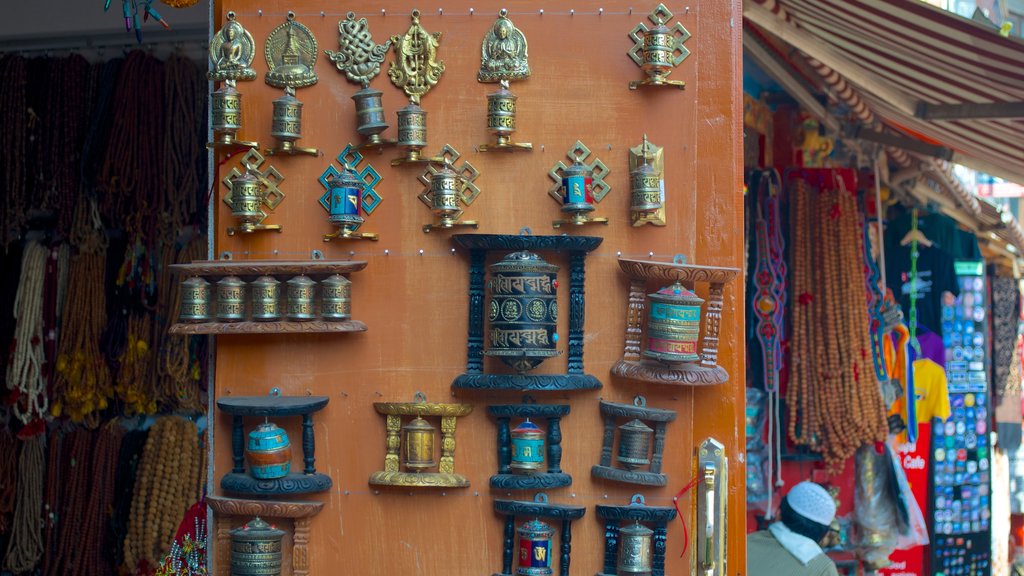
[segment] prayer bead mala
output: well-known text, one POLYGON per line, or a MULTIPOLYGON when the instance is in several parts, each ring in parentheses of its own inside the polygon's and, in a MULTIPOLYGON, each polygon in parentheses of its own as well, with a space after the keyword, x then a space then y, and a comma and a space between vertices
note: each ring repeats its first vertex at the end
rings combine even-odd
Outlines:
MULTIPOLYGON (((185 412, 204 412, 205 407, 200 398, 200 388, 202 384, 202 372, 198 355, 193 353, 199 343, 205 343, 205 336, 168 335, 166 325, 160 325, 156 330, 155 339, 158 343, 159 359, 155 364, 157 368, 158 391, 162 407, 185 412)), ((169 273, 165 266, 160 277, 158 292, 158 317, 168 321, 173 318, 180 305, 180 284, 177 277, 169 273)), ((175 254, 174 263, 186 263, 202 259, 206 252, 205 237, 195 238, 175 254)), ((169 254, 165 253, 164 262, 170 262, 169 254)))
POLYGON ((206 174, 206 150, 203 143, 206 138, 205 109, 208 86, 204 71, 200 70, 192 60, 179 54, 169 56, 165 66, 165 96, 166 108, 162 159, 164 173, 157 191, 161 230, 159 236, 165 244, 173 243, 182 229, 199 214, 201 201, 205 196, 206 174))
POLYGON ((0 76, 5 79, 0 85, 0 122, 4 129, 0 131, 0 149, 4 150, 4 154, 0 155, 0 172, 5 195, 4 202, 0 203, 0 225, 2 225, 2 242, 5 248, 20 237, 27 215, 27 172, 26 165, 27 123, 28 119, 26 94, 28 65, 24 57, 9 53, 0 60, 0 76))
POLYGON ((8 533, 10 526, 10 517, 14 510, 17 482, 17 443, 8 426, 4 424, 0 429, 0 535, 8 533))
POLYGON ((25 248, 19 286, 15 300, 14 315, 17 320, 12 357, 7 372, 7 387, 19 395, 12 408, 13 413, 24 425, 47 413, 48 403, 45 378, 42 371, 45 360, 43 348, 43 295, 46 264, 50 251, 38 242, 30 242, 25 248))
POLYGON ((18 574, 28 572, 37 564, 43 553, 43 542, 40 522, 43 502, 43 487, 45 471, 45 436, 40 434, 22 441, 18 462, 18 476, 14 515, 11 533, 3 565, 5 569, 18 574))

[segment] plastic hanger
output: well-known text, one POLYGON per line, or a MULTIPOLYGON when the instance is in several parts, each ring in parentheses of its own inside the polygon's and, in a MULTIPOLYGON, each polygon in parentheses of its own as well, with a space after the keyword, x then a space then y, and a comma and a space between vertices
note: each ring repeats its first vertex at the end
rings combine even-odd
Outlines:
POLYGON ((915 241, 920 245, 927 247, 930 247, 934 244, 919 230, 913 229, 907 233, 900 242, 900 246, 906 246, 915 241))

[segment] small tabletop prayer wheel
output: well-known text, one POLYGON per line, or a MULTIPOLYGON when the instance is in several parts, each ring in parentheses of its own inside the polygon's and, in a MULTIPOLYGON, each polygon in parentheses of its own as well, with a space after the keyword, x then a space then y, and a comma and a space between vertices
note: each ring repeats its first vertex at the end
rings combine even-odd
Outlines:
POLYGON ((495 135, 499 145, 507 145, 511 136, 516 131, 516 104, 518 97, 502 85, 497 91, 487 95, 488 102, 487 123, 488 131, 495 135))
POLYGON ((315 319, 314 300, 314 295, 316 283, 311 279, 303 274, 292 278, 287 281, 287 315, 290 320, 299 321, 305 321, 315 319))
POLYGON ((181 297, 179 311, 179 322, 208 322, 211 318, 210 308, 211 296, 211 288, 210 283, 201 277, 196 276, 188 278, 181 283, 181 297))
POLYGON ((245 283, 240 279, 234 276, 227 276, 218 281, 217 286, 217 320, 223 322, 237 322, 245 319, 245 308, 244 289, 245 283))
POLYGON ((488 284, 490 298, 489 307, 489 348, 484 352, 488 355, 499 357, 504 363, 521 373, 527 372, 549 357, 557 355, 556 345, 558 341, 557 326, 557 273, 560 267, 548 263, 536 254, 528 251, 520 251, 508 255, 500 261, 489 266, 491 277, 488 284))
POLYGON ((511 460, 509 466, 514 472, 530 474, 542 469, 544 461, 545 439, 545 431, 528 419, 511 431, 511 460))
POLYGON ((224 85, 213 93, 211 99, 211 127, 220 137, 220 144, 230 145, 234 143, 237 132, 242 126, 241 94, 232 85, 224 85))
MULTIPOLYGON (((604 522, 605 550, 602 570, 595 576, 665 576, 665 559, 668 522, 678 517, 674 506, 648 506, 642 494, 634 494, 627 505, 616 505, 598 504, 595 508, 597 516, 604 522)), ((711 573, 701 570, 700 574, 711 573)))
POLYGON ((285 532, 275 528, 258 517, 240 528, 231 531, 231 576, 280 576, 282 563, 282 540, 285 532))
POLYGON ((274 423, 265 422, 249 433, 245 453, 249 466, 250 475, 258 479, 270 479, 283 478, 289 474, 292 454, 290 441, 286 432, 274 423))
POLYGON ((406 468, 415 471, 432 468, 437 465, 434 459, 434 427, 421 417, 418 416, 402 427, 404 437, 405 455, 403 463, 406 468))
POLYGON ((618 557, 617 566, 618 574, 623 575, 650 576, 652 569, 651 556, 652 540, 654 531, 636 522, 632 525, 626 525, 619 529, 618 557))
POLYGON ((701 320, 701 306, 703 300, 680 284, 676 283, 647 296, 651 302, 647 330, 647 347, 643 355, 669 364, 687 362, 697 362, 700 358, 697 351, 701 320))
POLYGON ((519 557, 516 576, 551 576, 553 572, 551 566, 551 541, 555 530, 548 524, 537 519, 533 519, 522 524, 516 531, 519 538, 519 557))
POLYGON ((271 276, 261 276, 250 283, 251 295, 252 319, 256 321, 275 321, 280 319, 281 315, 279 304, 280 300, 280 282, 271 276))
POLYGON ((343 321, 351 318, 351 281, 339 274, 335 274, 327 278, 320 283, 321 295, 321 317, 326 320, 333 321, 343 321))

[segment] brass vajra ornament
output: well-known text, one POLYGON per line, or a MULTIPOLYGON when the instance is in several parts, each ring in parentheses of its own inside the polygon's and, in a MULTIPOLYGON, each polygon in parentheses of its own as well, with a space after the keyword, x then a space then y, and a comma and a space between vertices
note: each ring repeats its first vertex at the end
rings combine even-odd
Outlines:
POLYGON ((667 79, 669 75, 691 52, 683 45, 690 38, 690 33, 677 21, 671 28, 665 25, 673 17, 673 13, 662 3, 647 18, 655 25, 650 28, 641 21, 629 34, 635 45, 626 53, 644 72, 648 77, 643 80, 630 82, 629 88, 634 90, 642 86, 673 86, 681 89, 685 88, 685 82, 667 79))
POLYGON ((445 70, 445 62, 437 60, 437 51, 442 34, 440 32, 428 33, 419 23, 420 10, 413 10, 411 16, 412 24, 405 34, 401 36, 396 35, 391 38, 395 60, 391 64, 388 73, 394 85, 406 93, 412 103, 418 104, 422 96, 435 86, 445 70))
POLYGON ((531 73, 528 62, 528 46, 525 36, 507 17, 507 9, 502 9, 499 13, 499 17, 484 37, 481 50, 481 65, 478 75, 478 82, 493 82, 519 80, 528 78, 531 73))
POLYGON ((265 80, 268 85, 285 89, 285 95, 273 101, 273 110, 271 134, 278 140, 279 145, 267 153, 271 155, 278 153, 320 155, 316 148, 305 148, 297 146, 295 142, 301 138, 301 116, 303 103, 295 97, 295 89, 315 84, 318 80, 314 67, 317 56, 317 42, 309 28, 295 21, 295 14, 289 11, 286 21, 271 32, 265 43, 265 53, 268 69, 265 80))
POLYGON ((255 43, 253 37, 235 18, 235 13, 230 11, 226 14, 227 22, 210 40, 209 51, 211 69, 208 75, 209 80, 216 82, 223 82, 223 86, 212 94, 211 99, 212 128, 217 136, 216 141, 208 143, 208 148, 243 148, 258 147, 259 143, 237 140, 236 136, 242 125, 241 95, 236 88, 236 81, 250 81, 256 78, 256 71, 251 67, 255 54, 255 43))

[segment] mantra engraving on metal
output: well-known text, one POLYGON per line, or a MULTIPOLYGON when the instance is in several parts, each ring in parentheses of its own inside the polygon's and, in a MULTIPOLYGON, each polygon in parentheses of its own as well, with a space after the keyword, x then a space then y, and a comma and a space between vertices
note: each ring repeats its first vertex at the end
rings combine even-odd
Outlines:
POLYGON ((674 507, 663 507, 647 506, 642 495, 636 494, 631 499, 631 503, 627 506, 596 505, 595 510, 599 518, 605 521, 605 551, 603 569, 597 576, 613 576, 620 574, 640 573, 652 576, 665 576, 665 558, 667 535, 667 523, 676 518, 677 512, 674 507), (653 530, 641 524, 641 522, 652 525, 653 530))
POLYGON ((329 213, 329 221, 338 227, 337 231, 324 236, 325 242, 335 239, 354 240, 363 239, 378 240, 378 234, 358 231, 364 220, 363 214, 370 216, 383 200, 376 188, 382 179, 379 173, 368 161, 361 169, 359 166, 365 158, 353 144, 349 143, 337 157, 340 171, 332 162, 317 180, 325 190, 318 203, 329 213))
POLYGON ((552 574, 550 555, 544 554, 542 559, 530 553, 541 543, 545 552, 553 550, 550 540, 555 531, 538 520, 542 518, 561 521, 558 574, 562 576, 569 576, 571 555, 571 530, 572 522, 583 517, 586 511, 586 507, 569 505, 549 504, 547 495, 542 492, 536 495, 533 502, 505 500, 495 500, 494 505, 496 511, 505 516, 505 526, 503 540, 502 570, 493 576, 512 576, 515 538, 518 532, 520 550, 518 568, 515 574, 552 574), (515 522, 517 516, 533 518, 517 530, 515 522))
POLYGON ((391 486, 433 488, 460 488, 469 486, 469 479, 454 472, 455 433, 457 418, 467 415, 473 410, 473 405, 428 403, 423 393, 417 393, 413 402, 405 403, 374 403, 375 410, 386 417, 386 449, 384 470, 375 472, 369 477, 369 484, 376 486, 391 486), (438 462, 434 462, 434 428, 424 417, 439 418, 441 431, 441 454, 438 462), (414 418, 403 425, 402 416, 414 418))
POLYGON ((682 90, 686 82, 668 79, 669 74, 691 53, 683 44, 692 36, 678 21, 670 28, 665 24, 673 18, 673 13, 662 3, 647 18, 655 25, 649 28, 645 23, 641 22, 629 33, 629 38, 634 41, 634 46, 626 53, 641 68, 647 77, 643 80, 629 82, 629 89, 634 90, 642 86, 671 86, 682 90))
POLYGON ((581 225, 593 223, 608 224, 608 218, 590 216, 589 213, 595 210, 595 204, 600 203, 611 190, 611 185, 604 180, 611 170, 578 139, 566 155, 573 161, 568 166, 561 159, 552 167, 548 174, 555 184, 549 191, 549 195, 561 205, 561 211, 568 217, 551 222, 554 228, 558 228, 565 224, 581 225))
POLYGON ((421 97, 436 85, 445 70, 445 62, 437 60, 437 51, 442 34, 441 32, 429 33, 420 25, 420 10, 413 10, 411 14, 412 23, 404 35, 393 35, 391 39, 394 58, 388 71, 392 83, 407 94, 412 104, 419 104, 421 97))
POLYGON ((280 186, 285 177, 274 167, 269 165, 265 170, 260 170, 266 160, 254 147, 242 157, 241 162, 244 172, 234 166, 220 182, 229 190, 222 200, 232 209, 232 214, 239 222, 239 226, 227 228, 228 235, 261 231, 281 231, 281 225, 266 225, 262 223, 268 216, 266 209, 274 210, 284 200, 285 195, 280 186))
POLYGON ((369 87, 369 83, 379 74, 387 52, 393 41, 389 40, 382 44, 376 44, 371 35, 366 17, 357 20, 353 12, 348 12, 345 19, 338 22, 339 37, 338 41, 339 47, 338 51, 325 50, 326 57, 334 63, 339 71, 344 73, 349 81, 361 85, 364 89, 369 87))
POLYGON ((453 380, 453 388, 470 389, 548 390, 576 390, 601 388, 601 383, 596 377, 583 373, 583 331, 585 315, 585 294, 584 289, 586 253, 597 248, 604 239, 590 236, 538 236, 528 235, 458 234, 451 237, 456 244, 470 251, 469 297, 469 319, 467 339, 467 371, 453 380), (484 372, 485 292, 485 280, 487 252, 500 251, 537 251, 542 250, 568 252, 570 264, 569 303, 569 332, 566 374, 493 374, 484 372))
POLYGON ((664 170, 664 149, 650 142, 645 133, 642 143, 629 149, 630 184, 631 190, 631 220, 634 228, 649 224, 656 226, 666 226, 664 170))
POLYGON ((667 424, 675 420, 678 414, 671 410, 648 408, 644 397, 638 395, 631 405, 600 401, 599 406, 604 423, 602 447, 600 463, 591 468, 592 476, 607 480, 653 486, 666 486, 668 477, 661 472, 664 451, 667 424), (613 466, 612 459, 616 430, 619 434, 619 452, 616 458, 619 467, 613 466), (616 426, 619 419, 629 421, 624 425, 616 426), (653 423, 653 430, 643 422, 653 423), (647 470, 638 469, 647 466, 647 470))
POLYGON ((428 207, 437 218, 435 222, 423 226, 423 232, 428 233, 433 230, 442 230, 457 227, 478 227, 477 221, 459 220, 464 212, 463 207, 469 207, 482 192, 475 182, 481 173, 467 159, 456 165, 457 161, 461 159, 461 153, 449 144, 445 144, 439 153, 432 162, 441 163, 439 167, 430 162, 418 179, 424 186, 417 198, 428 207))
POLYGON ((491 487, 512 490, 537 490, 568 486, 572 484, 572 477, 561 470, 562 442, 560 420, 570 412, 570 406, 529 403, 531 399, 526 397, 523 404, 488 406, 488 412, 497 420, 498 473, 490 478, 491 487), (534 440, 517 438, 516 431, 510 430, 510 422, 512 418, 525 419, 528 423, 530 418, 546 420, 546 433, 538 429, 534 440), (522 453, 531 448, 540 453, 531 455, 522 453))

